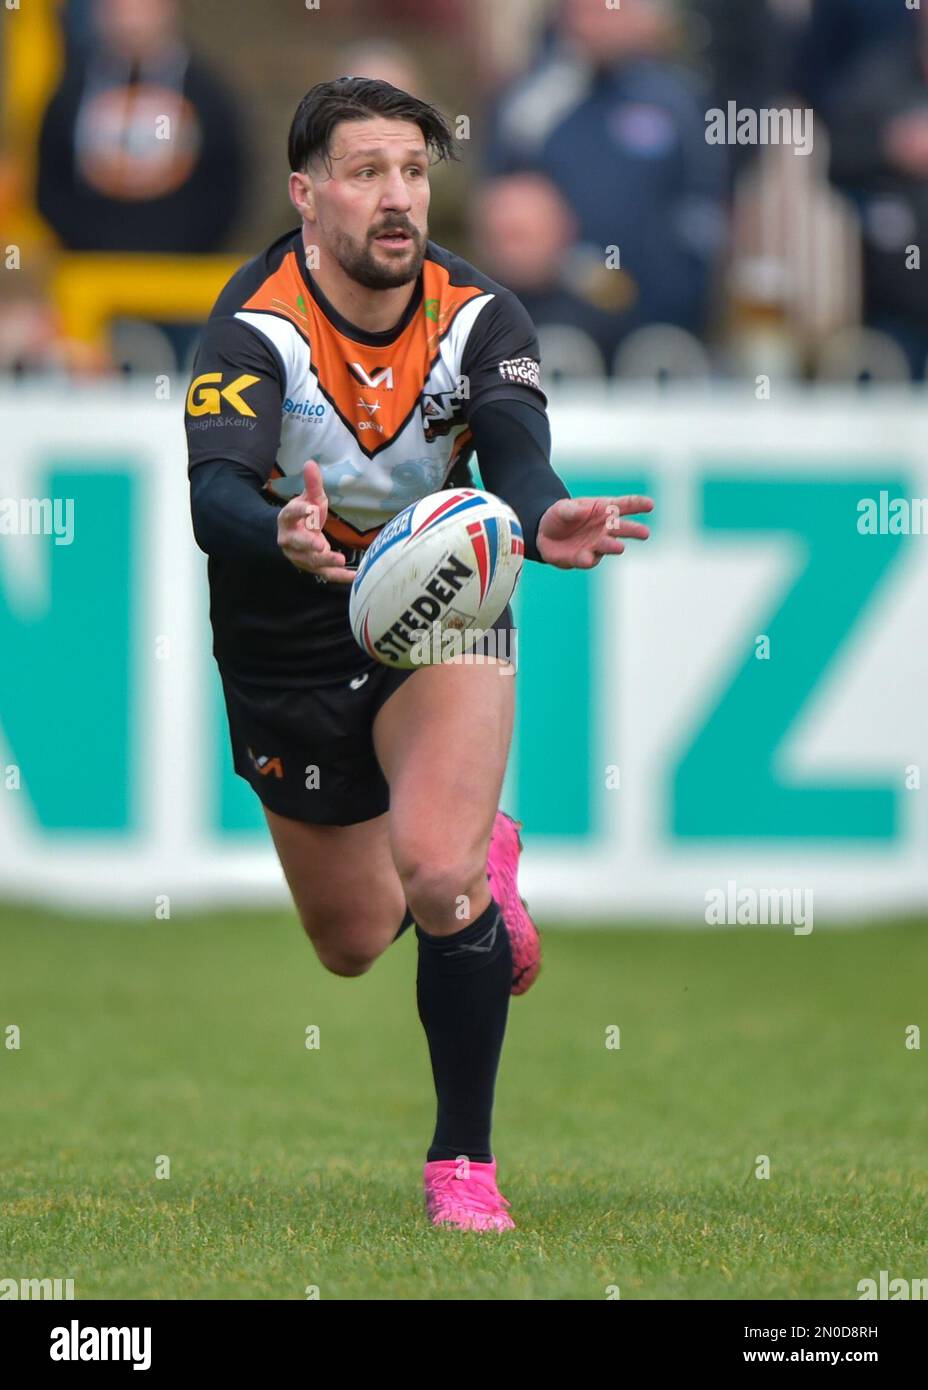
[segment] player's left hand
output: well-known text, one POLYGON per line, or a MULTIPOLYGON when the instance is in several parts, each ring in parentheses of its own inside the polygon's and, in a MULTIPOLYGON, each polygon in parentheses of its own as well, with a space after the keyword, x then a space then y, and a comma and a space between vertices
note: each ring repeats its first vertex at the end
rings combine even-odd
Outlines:
POLYGON ((646 540, 651 532, 643 522, 625 519, 635 514, 652 512, 654 504, 650 497, 638 495, 619 497, 587 497, 562 499, 555 503, 542 515, 537 534, 537 548, 543 560, 554 567, 588 569, 595 567, 605 554, 621 554, 625 548, 625 538, 646 540))

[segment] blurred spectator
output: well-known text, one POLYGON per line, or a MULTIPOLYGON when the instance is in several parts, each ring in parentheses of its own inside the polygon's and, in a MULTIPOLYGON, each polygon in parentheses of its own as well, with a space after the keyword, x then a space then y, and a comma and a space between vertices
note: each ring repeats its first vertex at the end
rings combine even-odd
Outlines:
POLYGON ((237 214, 243 185, 243 154, 235 106, 222 85, 183 44, 176 0, 95 0, 95 39, 74 47, 66 71, 44 117, 40 141, 38 207, 66 247, 77 251, 211 252, 223 246, 237 214))
MULTIPOLYGON (((554 324, 582 329, 592 340, 583 356, 586 371, 592 365, 596 375, 603 375, 603 363, 596 358, 606 358, 612 323, 608 313, 597 311, 569 287, 572 250, 578 231, 576 218, 552 183, 536 173, 521 173, 494 179, 478 191, 474 205, 479 263, 486 263, 495 276, 518 294, 540 327, 554 324)), ((618 294, 628 283, 620 271, 608 272, 599 260, 595 263, 604 278, 609 276, 608 288, 618 294)))
MULTIPOLYGON (((784 0, 735 0, 689 0, 683 18, 684 41, 688 55, 704 73, 710 94, 709 105, 724 108, 731 99, 738 107, 756 109, 774 104, 790 89, 794 81, 795 55, 802 31, 799 20, 792 8, 784 7, 784 0)), ((732 173, 756 156, 756 149, 749 146, 734 146, 730 152, 732 173)))
POLYGON ((414 61, 401 44, 387 40, 368 40, 349 45, 343 50, 340 65, 343 75, 379 79, 413 95, 421 96, 421 78, 414 61))
POLYGON ((16 376, 29 375, 67 374, 92 375, 104 371, 109 365, 104 355, 91 346, 65 338, 62 332, 59 317, 39 276, 22 269, 0 274, 0 373, 16 376))
POLYGON ((831 178, 855 200, 861 213, 864 248, 865 314, 869 326, 891 333, 906 351, 916 376, 923 378, 928 347, 928 266, 919 269, 921 254, 928 252, 928 8, 922 12, 914 40, 907 32, 876 47, 849 70, 830 98, 831 178))
MULTIPOLYGON (((467 24, 472 6, 472 0, 389 0, 389 22, 399 28, 406 27, 423 33, 449 31, 457 36, 467 24)), ((354 18, 359 27, 364 23, 364 10, 372 22, 383 22, 385 7, 382 0, 364 0, 359 13, 354 18)))
POLYGON ((797 49, 796 84, 808 101, 826 115, 833 94, 851 68, 871 51, 890 38, 914 44, 918 15, 902 0, 813 0, 811 16, 804 40, 797 49))
POLYGON ((92 46, 95 41, 95 32, 94 15, 95 0, 63 0, 59 13, 59 21, 69 58, 74 48, 92 46))
POLYGON ((630 275, 620 266, 609 268, 603 248, 578 241, 579 224, 572 208, 548 178, 529 171, 491 179, 479 189, 473 203, 478 262, 519 295, 537 325, 566 325, 585 334, 604 365, 610 360, 617 343, 640 321, 635 313, 638 289, 630 275))
POLYGON ((544 293, 557 287, 566 255, 577 234, 577 220, 552 183, 542 176, 529 172, 496 179, 479 190, 476 204, 477 222, 481 236, 492 250, 495 270, 519 294, 544 293))
POLYGON ((722 243, 726 152, 705 142, 705 105, 693 80, 667 58, 673 37, 669 11, 662 0, 625 0, 619 9, 606 8, 601 0, 560 0, 553 39, 531 70, 504 92, 493 117, 487 155, 487 171, 501 181, 489 183, 479 203, 488 269, 517 287, 536 321, 565 323, 587 331, 609 363, 622 339, 643 324, 663 321, 701 335, 707 323, 712 274, 722 243), (513 207, 516 187, 504 176, 533 174, 519 186, 530 208, 520 215, 513 207), (568 222, 573 226, 572 244, 559 259, 551 254, 555 242, 564 244, 568 222))

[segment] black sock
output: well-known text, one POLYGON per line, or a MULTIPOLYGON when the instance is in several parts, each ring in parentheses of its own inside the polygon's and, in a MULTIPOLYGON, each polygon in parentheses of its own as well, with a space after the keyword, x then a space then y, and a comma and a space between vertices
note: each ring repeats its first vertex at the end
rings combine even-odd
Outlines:
POLYGON ((427 1036, 438 1103, 436 1130, 426 1158, 430 1161, 467 1157, 474 1162, 491 1162, 490 1135, 494 1087, 506 1025, 512 980, 512 956, 509 938, 498 906, 492 898, 486 910, 471 925, 447 937, 427 934, 417 927, 419 949, 417 996, 419 1015, 427 1036))
POLYGON ((410 926, 414 925, 414 918, 407 904, 404 917, 393 939, 395 942, 410 926))

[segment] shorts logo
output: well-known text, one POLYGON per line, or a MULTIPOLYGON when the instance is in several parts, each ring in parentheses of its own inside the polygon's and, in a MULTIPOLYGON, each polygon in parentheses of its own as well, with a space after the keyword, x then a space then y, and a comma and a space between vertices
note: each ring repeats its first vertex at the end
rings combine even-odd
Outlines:
POLYGON ((349 683, 351 689, 357 689, 364 685, 367 681, 370 673, 365 673, 351 679, 349 683))
POLYGON ((262 777, 272 774, 278 779, 282 779, 284 775, 281 759, 278 757, 270 758, 265 755, 255 755, 252 749, 248 747, 248 754, 255 768, 262 777))
POLYGON ((255 411, 242 399, 242 393, 258 382, 260 378, 253 375, 241 374, 227 386, 220 389, 207 383, 222 383, 222 373, 207 373, 196 378, 191 384, 187 395, 186 408, 191 416, 216 415, 221 412, 221 400, 227 401, 239 415, 255 418, 255 411))
POLYGON ((529 356, 500 361, 498 369, 503 380, 511 383, 526 385, 540 390, 540 364, 529 356))

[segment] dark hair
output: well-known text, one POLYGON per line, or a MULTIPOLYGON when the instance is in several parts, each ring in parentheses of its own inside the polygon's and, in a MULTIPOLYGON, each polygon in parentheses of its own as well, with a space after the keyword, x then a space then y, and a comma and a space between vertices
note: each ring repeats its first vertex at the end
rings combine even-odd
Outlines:
POLYGON ((347 120, 359 120, 380 116, 413 122, 419 126, 431 155, 438 160, 457 158, 453 134, 445 117, 437 108, 381 80, 345 76, 336 80, 317 84, 308 91, 299 104, 291 125, 288 140, 288 152, 291 171, 300 172, 318 158, 329 164, 331 136, 337 124, 347 120))

